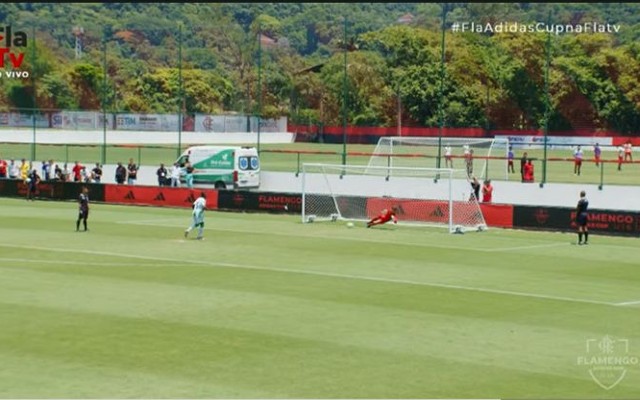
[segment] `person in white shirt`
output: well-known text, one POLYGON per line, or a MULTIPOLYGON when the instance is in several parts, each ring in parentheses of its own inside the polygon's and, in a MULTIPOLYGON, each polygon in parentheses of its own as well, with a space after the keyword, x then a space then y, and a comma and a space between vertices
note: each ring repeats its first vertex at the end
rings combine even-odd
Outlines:
POLYGON ((196 227, 198 227, 198 234, 196 239, 201 240, 203 239, 204 221, 204 212, 206 208, 206 196, 204 192, 202 192, 199 198, 196 199, 193 204, 192 219, 192 224, 186 229, 184 233, 184 237, 187 238, 190 232, 196 227))
POLYGON ((171 170, 171 187, 180 187, 180 178, 182 171, 178 163, 174 163, 174 164, 171 170))
POLYGON ((10 159, 9 170, 9 178, 12 179, 18 179, 18 178, 20 174, 20 170, 18 166, 13 159, 11 161, 10 159))
POLYGON ((632 146, 631 141, 628 141, 628 142, 624 144, 624 160, 625 162, 628 161, 632 162, 632 146))
POLYGON ((574 174, 579 175, 580 175, 583 156, 583 152, 580 145, 579 144, 574 152, 574 174))
POLYGON ((618 146, 617 150, 618 156, 618 171, 621 171, 621 166, 623 162, 624 158, 624 149, 622 146, 618 146))
POLYGON ((452 155, 452 150, 450 145, 448 143, 445 148, 445 167, 448 168, 453 168, 452 155))
POLYGON ((70 182, 71 180, 71 172, 68 167, 67 163, 65 163, 61 174, 62 180, 65 182, 70 182))

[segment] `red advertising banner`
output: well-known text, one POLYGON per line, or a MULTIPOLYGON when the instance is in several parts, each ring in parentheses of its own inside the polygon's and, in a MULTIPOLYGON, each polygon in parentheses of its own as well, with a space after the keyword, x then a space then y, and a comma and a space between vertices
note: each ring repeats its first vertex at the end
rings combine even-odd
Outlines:
POLYGON ((490 227, 513 228, 513 215, 514 211, 513 205, 480 203, 480 207, 482 211, 486 224, 490 227))
POLYGON ((105 186, 105 202, 112 203, 139 205, 165 206, 182 207, 191 207, 196 198, 203 192, 206 196, 208 209, 218 209, 218 194, 217 190, 211 189, 198 189, 162 187, 122 185, 109 184, 105 186))
MULTIPOLYGON (((418 221, 447 224, 449 220, 449 202, 446 200, 424 200, 389 198, 368 198, 366 208, 367 217, 372 218, 380 214, 383 209, 389 209, 396 206, 398 210, 397 215, 400 222, 404 219, 412 221, 418 221)), ((487 226, 506 227, 513 227, 513 206, 509 205, 479 204, 487 226)), ((454 225, 463 224, 465 220, 472 219, 474 213, 478 213, 477 207, 472 203, 456 201, 452 203, 454 208, 453 219, 454 225)))

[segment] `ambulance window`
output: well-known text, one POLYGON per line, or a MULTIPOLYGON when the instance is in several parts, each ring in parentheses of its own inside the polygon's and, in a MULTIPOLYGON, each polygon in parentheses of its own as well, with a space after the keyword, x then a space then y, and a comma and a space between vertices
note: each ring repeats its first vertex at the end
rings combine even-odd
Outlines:
POLYGON ((241 170, 245 170, 249 169, 249 157, 240 157, 239 160, 239 169, 241 170))
POLYGON ((177 161, 180 166, 184 166, 188 160, 189 156, 187 155, 183 155, 177 161))
POLYGON ((251 169, 253 170, 257 170, 259 167, 259 162, 258 157, 250 157, 250 161, 251 169))

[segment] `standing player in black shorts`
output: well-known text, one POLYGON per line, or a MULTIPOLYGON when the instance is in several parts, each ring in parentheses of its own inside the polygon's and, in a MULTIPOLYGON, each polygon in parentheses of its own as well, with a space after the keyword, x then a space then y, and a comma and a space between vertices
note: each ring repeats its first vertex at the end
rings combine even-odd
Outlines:
POLYGON ((84 227, 84 231, 87 231, 87 220, 89 213, 89 202, 88 191, 87 187, 83 187, 78 199, 79 203, 79 211, 78 218, 76 224, 76 231, 79 231, 80 223, 82 220, 84 227))
POLYGON ((576 222, 578 226, 578 239, 579 237, 578 245, 588 245, 588 229, 587 225, 588 221, 588 215, 587 211, 589 202, 586 198, 586 194, 585 191, 580 191, 580 198, 577 204, 576 215, 576 222), (584 234, 584 243, 582 240, 584 234))

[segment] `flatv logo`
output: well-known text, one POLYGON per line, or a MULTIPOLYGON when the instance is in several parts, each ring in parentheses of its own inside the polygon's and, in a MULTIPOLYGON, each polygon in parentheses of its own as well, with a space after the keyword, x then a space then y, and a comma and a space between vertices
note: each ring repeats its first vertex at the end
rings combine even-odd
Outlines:
POLYGON ((4 69, 0 76, 4 78, 29 78, 29 72, 25 70, 21 70, 25 57, 25 52, 28 42, 28 38, 25 32, 15 30, 10 26, 0 26, 0 68, 4 69), (12 69, 5 69, 10 67, 12 69))

